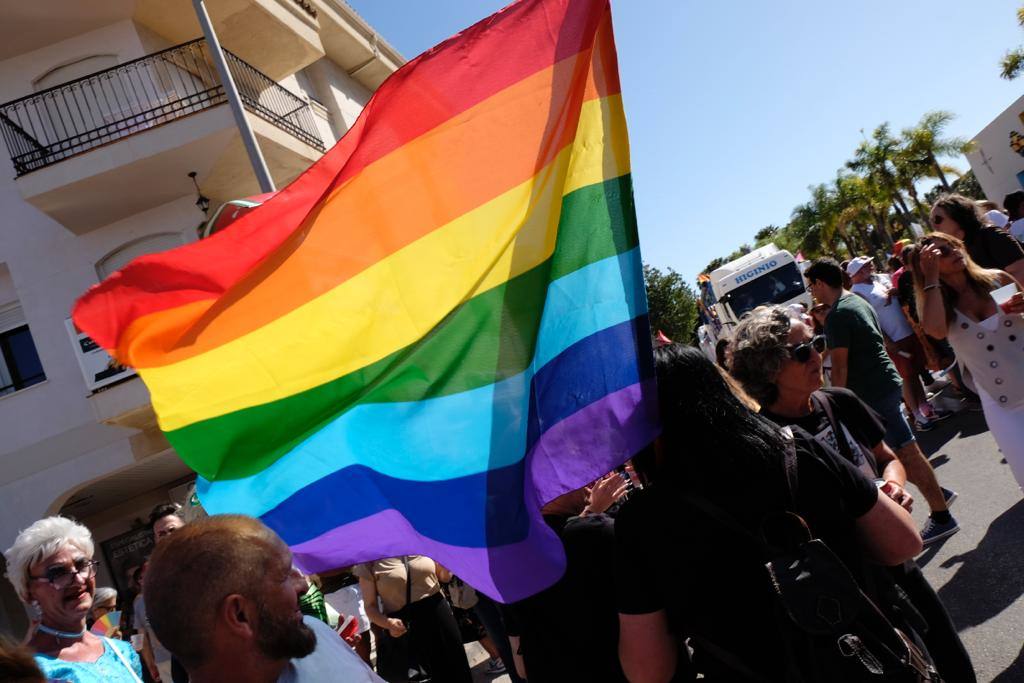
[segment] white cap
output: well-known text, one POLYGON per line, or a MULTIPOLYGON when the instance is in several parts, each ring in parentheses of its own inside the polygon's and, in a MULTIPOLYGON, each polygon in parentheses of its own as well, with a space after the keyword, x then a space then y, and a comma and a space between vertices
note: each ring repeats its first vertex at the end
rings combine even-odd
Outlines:
POLYGON ((872 261, 871 257, 864 256, 860 256, 849 261, 846 270, 847 274, 852 277, 856 275, 864 266, 872 261))
POLYGON ((985 215, 985 217, 989 222, 997 227, 1002 228, 1006 226, 1009 222, 1009 220, 1007 216, 999 210, 994 209, 989 211, 985 215))

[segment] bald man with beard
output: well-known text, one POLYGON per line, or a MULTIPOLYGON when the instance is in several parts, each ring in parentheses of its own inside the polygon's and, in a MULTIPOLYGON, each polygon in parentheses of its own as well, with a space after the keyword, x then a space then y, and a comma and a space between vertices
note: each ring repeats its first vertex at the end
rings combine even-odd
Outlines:
POLYGON ((182 528, 159 544, 150 560, 144 590, 150 624, 161 641, 185 665, 191 683, 202 683, 234 680, 252 683, 298 683, 338 680, 353 683, 383 683, 336 633, 317 619, 303 616, 298 608, 298 595, 292 572, 292 555, 282 540, 259 520, 239 515, 219 515, 203 519, 182 528))

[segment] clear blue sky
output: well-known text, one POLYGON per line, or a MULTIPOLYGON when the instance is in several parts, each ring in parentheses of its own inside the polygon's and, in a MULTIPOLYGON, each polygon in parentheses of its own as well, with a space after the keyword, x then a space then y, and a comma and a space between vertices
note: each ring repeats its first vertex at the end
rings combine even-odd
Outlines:
MULTIPOLYGON (((661 268, 672 267, 692 282, 699 270, 714 257, 729 253, 767 224, 785 225, 794 206, 807 200, 807 185, 831 180, 867 131, 888 120, 896 130, 914 124, 929 109, 947 109, 958 115, 949 132, 971 138, 1024 92, 1024 77, 1012 83, 998 78, 998 61, 1007 49, 1024 43, 1024 33, 1014 21, 1019 0, 867 0, 835 2, 817 0, 735 3, 686 0, 611 0, 631 143, 633 171, 642 249, 646 261, 661 268)), ((509 3, 501 0, 348 0, 394 46, 408 59, 509 3)), ((966 171, 965 158, 949 162, 966 171)))

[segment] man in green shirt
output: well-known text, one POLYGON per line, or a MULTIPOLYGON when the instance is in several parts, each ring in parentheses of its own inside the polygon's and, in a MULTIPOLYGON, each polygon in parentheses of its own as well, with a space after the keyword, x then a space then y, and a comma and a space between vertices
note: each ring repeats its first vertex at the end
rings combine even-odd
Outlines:
POLYGON ((893 449, 906 470, 908 479, 918 487, 932 511, 922 533, 923 543, 929 544, 958 532, 960 527, 947 508, 956 496, 955 492, 940 487, 932 467, 923 454, 900 408, 902 401, 902 381, 885 349, 884 340, 876 314, 870 304, 843 288, 842 269, 833 259, 818 259, 804 272, 811 293, 818 302, 829 305, 831 309, 825 321, 825 331, 832 362, 832 386, 849 388, 882 417, 886 424, 885 442, 893 449))

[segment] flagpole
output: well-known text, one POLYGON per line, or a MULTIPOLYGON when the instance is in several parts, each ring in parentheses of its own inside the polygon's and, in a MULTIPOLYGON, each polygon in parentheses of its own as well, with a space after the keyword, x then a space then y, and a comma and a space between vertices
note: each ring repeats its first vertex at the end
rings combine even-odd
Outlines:
POLYGON ((238 91, 231 74, 223 52, 204 4, 203 0, 192 0, 195 11, 210 50, 211 56, 221 81, 224 92, 245 146, 253 169, 263 193, 275 192, 275 186, 245 113, 238 91))

